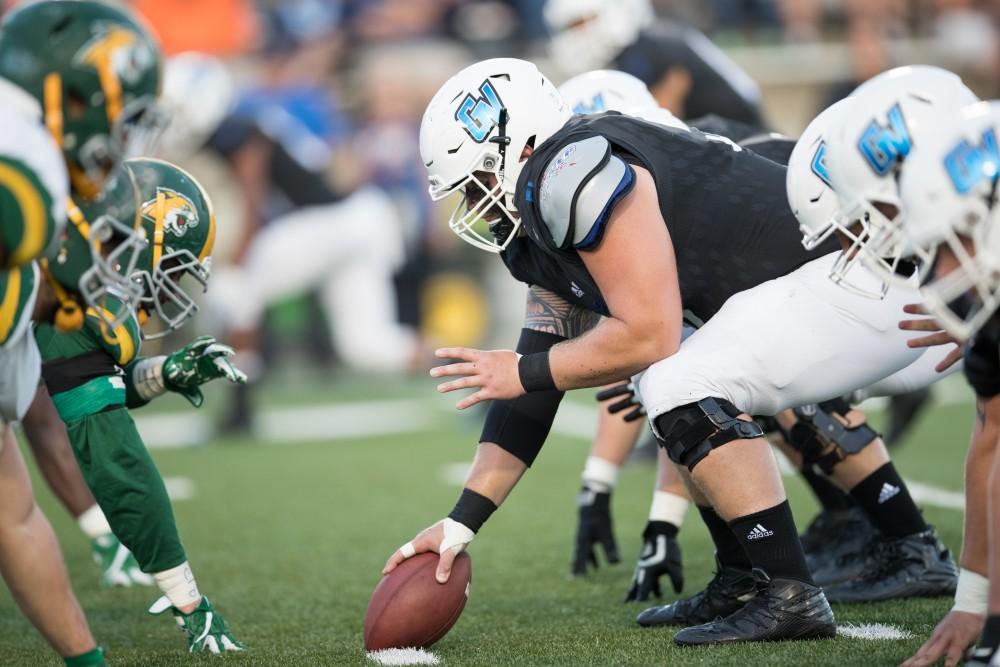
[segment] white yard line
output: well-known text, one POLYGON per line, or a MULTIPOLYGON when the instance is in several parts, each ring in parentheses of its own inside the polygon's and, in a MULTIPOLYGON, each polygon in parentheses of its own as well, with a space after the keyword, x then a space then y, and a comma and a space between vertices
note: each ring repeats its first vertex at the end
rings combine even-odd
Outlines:
POLYGON ((400 648, 398 649, 386 649, 378 651, 368 652, 367 657, 378 664, 391 666, 400 665, 439 665, 440 659, 433 653, 423 649, 413 648, 400 648))
POLYGON ((912 633, 896 626, 881 623, 863 624, 840 624, 837 629, 838 634, 844 636, 857 639, 870 640, 897 640, 912 638, 912 633))
POLYGON ((913 498, 916 502, 960 511, 964 511, 964 493, 949 490, 912 480, 906 480, 907 486, 913 498))
POLYGON ((184 477, 167 477, 163 479, 167 492, 169 498, 175 501, 192 499, 195 495, 195 484, 190 478, 184 477))
POLYGON ((440 468, 439 474, 442 480, 445 484, 453 486, 464 486, 465 481, 472 464, 469 462, 456 462, 443 464, 440 468))

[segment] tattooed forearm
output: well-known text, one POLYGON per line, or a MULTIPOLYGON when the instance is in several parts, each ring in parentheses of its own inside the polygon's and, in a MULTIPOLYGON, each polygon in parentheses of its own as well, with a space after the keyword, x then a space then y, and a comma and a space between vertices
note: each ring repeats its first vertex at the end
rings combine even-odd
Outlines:
POLYGON ((569 339, 577 337, 596 325, 600 318, 598 314, 570 303, 553 292, 532 285, 528 292, 527 304, 524 327, 530 329, 558 335, 569 339))
POLYGON ((985 399, 977 397, 975 405, 976 407, 976 415, 979 429, 981 430, 985 428, 986 418, 986 414, 985 399))

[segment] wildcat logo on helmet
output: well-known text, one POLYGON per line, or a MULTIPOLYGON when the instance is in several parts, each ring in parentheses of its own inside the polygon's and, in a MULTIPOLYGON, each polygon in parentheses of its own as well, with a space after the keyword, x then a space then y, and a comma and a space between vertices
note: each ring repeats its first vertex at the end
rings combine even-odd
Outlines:
POLYGON ((826 162, 826 145, 824 141, 821 141, 814 155, 810 165, 813 173, 825 183, 828 187, 832 187, 826 162))
POLYGON ((98 22, 99 28, 94 36, 84 44, 74 56, 74 63, 89 65, 98 71, 104 86, 108 85, 104 80, 108 74, 114 74, 118 79, 132 84, 136 83, 155 61, 156 56, 150 48, 148 42, 135 32, 121 25, 105 22, 98 22))
POLYGON ((858 143, 858 147, 868 163, 878 176, 883 176, 897 163, 899 159, 905 157, 911 151, 912 141, 900 106, 897 102, 888 112, 888 124, 883 126, 873 119, 865 129, 858 143))
POLYGON ((197 227, 200 221, 196 208, 188 197, 172 189, 163 187, 157 187, 157 197, 143 203, 141 209, 142 216, 155 224, 158 216, 162 216, 162 224, 165 232, 178 236, 184 236, 188 229, 197 227))
POLYGON ((581 101, 574 106, 573 113, 578 114, 586 114, 599 113, 607 110, 607 107, 603 97, 603 93, 599 92, 593 96, 592 100, 589 104, 583 101, 581 101))
POLYGON ((993 128, 989 128, 983 134, 979 145, 974 145, 964 139, 945 155, 944 166, 958 194, 964 195, 985 179, 995 181, 1000 173, 1000 150, 998 150, 997 137, 993 128))
POLYGON ((486 80, 479 87, 481 98, 474 97, 471 93, 466 95, 456 110, 455 119, 462 123, 467 133, 478 143, 484 142, 495 127, 500 123, 500 113, 504 106, 499 96, 490 81, 486 80))

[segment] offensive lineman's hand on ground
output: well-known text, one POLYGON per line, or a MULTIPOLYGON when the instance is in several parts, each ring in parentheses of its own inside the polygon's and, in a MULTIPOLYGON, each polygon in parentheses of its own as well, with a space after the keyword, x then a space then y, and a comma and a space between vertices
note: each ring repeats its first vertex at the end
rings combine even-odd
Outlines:
POLYGON ((579 510, 579 520, 570 574, 577 576, 586 575, 588 563, 596 570, 598 565, 595 545, 600 544, 609 563, 614 564, 620 562, 619 551, 614 537, 610 509, 610 493, 595 491, 584 486, 577 495, 577 503, 579 510))
POLYGON ((676 538, 676 528, 664 521, 649 521, 643 533, 644 547, 636 567, 631 586, 624 601, 647 601, 651 594, 658 598, 663 597, 659 581, 663 575, 668 575, 675 592, 680 593, 683 589, 684 579, 680 546, 676 538))
POLYGON ((430 552, 438 553, 440 555, 435 579, 442 584, 448 582, 454 560, 474 537, 474 533, 466 526, 447 517, 425 529, 411 540, 395 551, 385 564, 382 574, 389 574, 405 560, 419 553, 430 552))
POLYGON ((607 388, 597 392, 596 397, 597 401, 602 402, 621 397, 621 399, 607 406, 609 414, 616 414, 630 408, 632 409, 623 415, 623 420, 628 423, 637 420, 647 415, 644 406, 637 396, 632 382, 628 381, 607 388))
POLYGON ((944 657, 946 667, 954 667, 961 662, 966 652, 978 639, 985 623, 985 617, 977 614, 953 610, 944 617, 935 628, 931 636, 912 657, 902 663, 901 667, 923 667, 935 664, 944 657))
POLYGON ((467 348, 443 348, 435 351, 435 356, 444 359, 458 359, 462 362, 433 367, 430 371, 431 377, 464 376, 458 379, 439 384, 437 388, 439 392, 444 393, 460 389, 475 388, 479 390, 457 402, 456 407, 460 410, 473 406, 484 400, 516 398, 526 393, 520 381, 518 366, 519 355, 515 352, 508 350, 485 351, 467 348))
MULTIPOLYGON (((903 330, 912 331, 932 332, 926 335, 908 340, 907 344, 909 348, 928 347, 949 344, 957 345, 946 357, 935 366, 935 370, 940 373, 945 371, 962 358, 963 352, 962 342, 943 329, 933 317, 923 317, 918 319, 901 320, 898 327, 903 330)), ((926 311, 921 304, 907 304, 903 309, 905 313, 913 315, 927 315, 926 311)))

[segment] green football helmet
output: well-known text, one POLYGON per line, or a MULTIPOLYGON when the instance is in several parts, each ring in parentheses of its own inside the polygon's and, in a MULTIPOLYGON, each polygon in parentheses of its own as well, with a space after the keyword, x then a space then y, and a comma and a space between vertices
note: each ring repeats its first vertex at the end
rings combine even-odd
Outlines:
MULTIPOLYGON (((116 197, 121 206, 115 210, 119 227, 128 227, 133 219, 138 218, 148 242, 140 251, 128 275, 141 292, 139 299, 140 321, 144 323, 144 337, 150 339, 159 338, 180 327, 198 312, 198 305, 189 290, 193 287, 205 292, 210 275, 211 255, 215 237, 215 219, 210 199, 200 184, 187 172, 171 163, 151 158, 138 158, 125 161, 114 177, 115 182, 132 182, 136 188, 135 197, 116 197), (160 325, 157 331, 145 327, 147 317, 155 314, 160 325)), ((106 206, 83 207, 86 217, 108 214, 106 206)))
POLYGON ((118 7, 87 0, 45 0, 27 4, 7 14, 0 25, 0 75, 26 91, 41 104, 45 124, 62 150, 67 164, 75 199, 96 197, 107 176, 124 157, 141 154, 163 126, 163 115, 156 106, 161 84, 162 54, 156 41, 132 14, 118 7))

